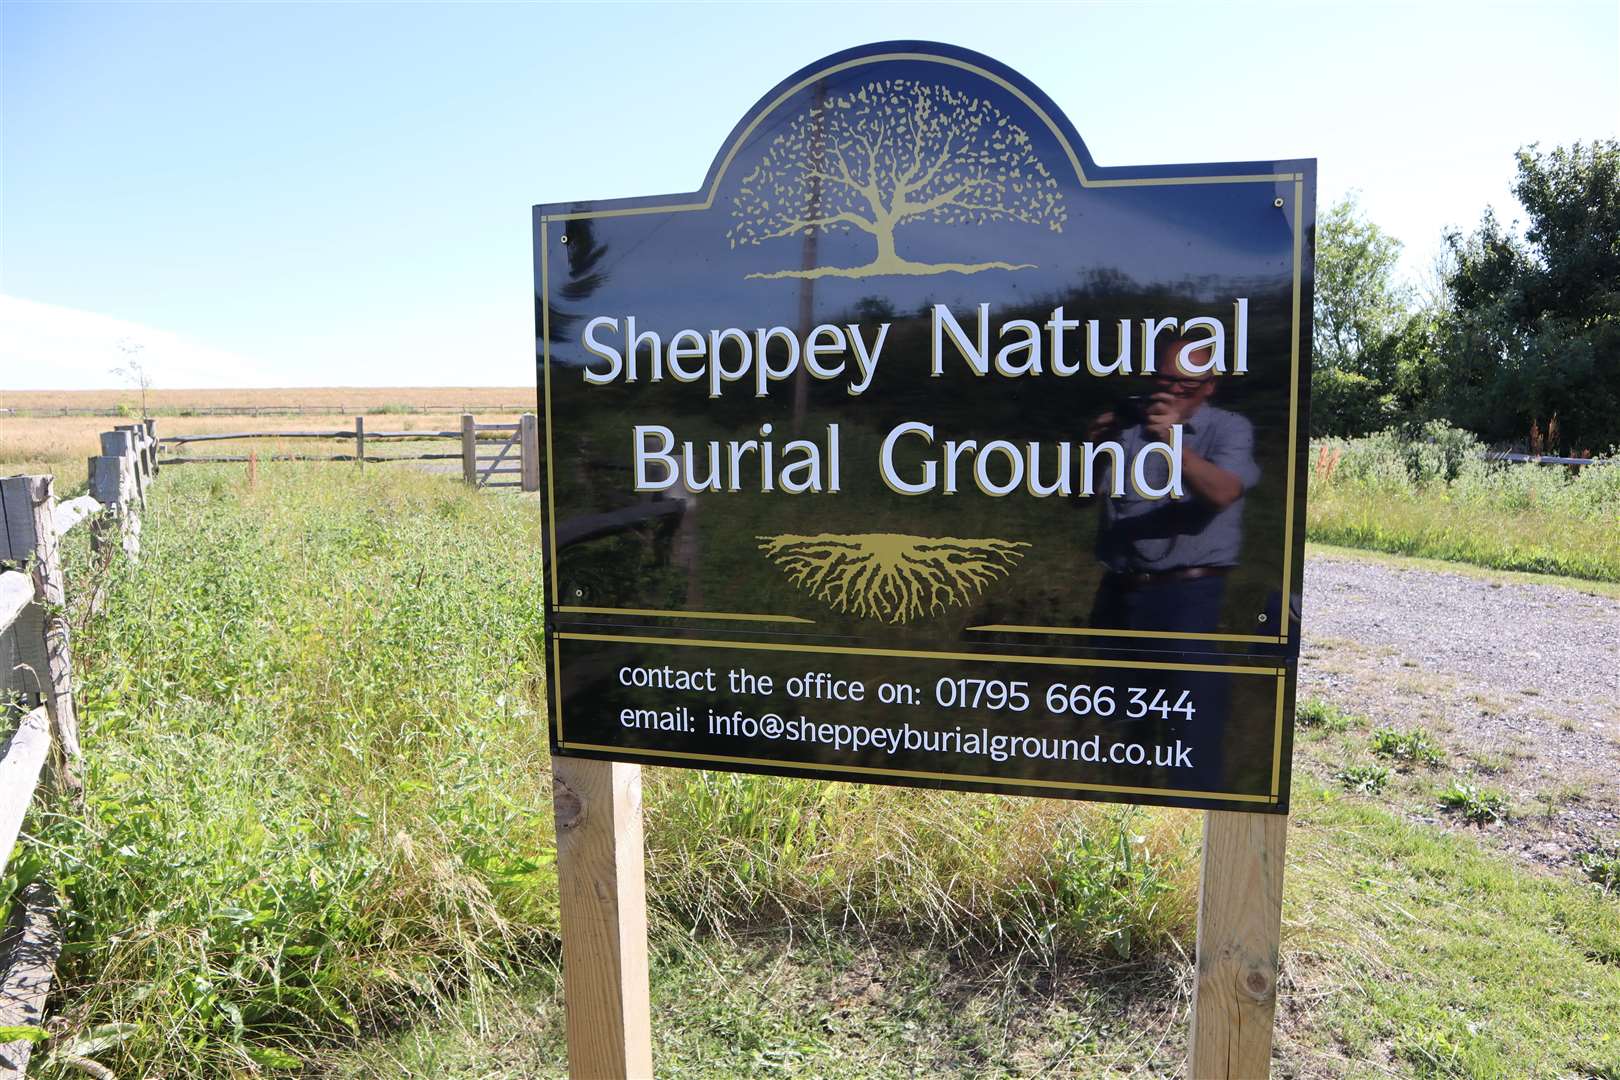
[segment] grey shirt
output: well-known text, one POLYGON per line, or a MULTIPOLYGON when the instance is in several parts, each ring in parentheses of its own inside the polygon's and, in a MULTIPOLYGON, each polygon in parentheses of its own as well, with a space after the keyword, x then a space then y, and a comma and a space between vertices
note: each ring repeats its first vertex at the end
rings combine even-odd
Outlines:
MULTIPOLYGON (((1114 572, 1156 572, 1199 566, 1235 566, 1239 560, 1242 538, 1243 496, 1222 510, 1212 508, 1189 491, 1182 499, 1145 499, 1127 481, 1123 497, 1113 498, 1112 466, 1100 468, 1095 489, 1101 494, 1102 514, 1096 554, 1105 567, 1114 572)), ((1183 446, 1238 477, 1245 493, 1257 483, 1261 473, 1253 457, 1253 428, 1250 421, 1236 413, 1205 404, 1183 422, 1183 446)), ((1142 446, 1153 441, 1139 424, 1123 431, 1118 439, 1125 452, 1125 466, 1128 470, 1142 446)), ((1147 481, 1156 487, 1168 480, 1168 464, 1162 454, 1154 454, 1146 461, 1147 481)))

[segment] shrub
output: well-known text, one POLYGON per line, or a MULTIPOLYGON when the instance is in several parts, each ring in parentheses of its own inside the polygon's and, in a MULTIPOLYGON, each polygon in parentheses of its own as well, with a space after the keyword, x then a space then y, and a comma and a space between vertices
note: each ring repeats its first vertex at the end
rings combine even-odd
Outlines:
POLYGON ((1508 815, 1508 803, 1506 797, 1498 791, 1480 788, 1473 784, 1459 780, 1454 780, 1439 796, 1440 805, 1443 809, 1460 814, 1465 821, 1479 825, 1505 820, 1508 815))
POLYGON ((1335 774, 1334 779, 1347 789, 1365 794, 1376 794, 1384 788, 1391 777, 1391 771, 1386 767, 1370 764, 1348 765, 1335 774))
POLYGON ((1306 729, 1320 729, 1330 732, 1338 732, 1348 729, 1350 722, 1349 716, 1322 698, 1309 698, 1296 705, 1296 723, 1298 727, 1306 729))
POLYGON ((1392 759, 1405 768, 1419 763, 1430 766, 1439 765, 1444 759, 1444 752, 1425 731, 1418 729, 1404 731, 1386 727, 1375 730, 1370 737, 1371 750, 1375 755, 1392 759))
POLYGON ((1587 877, 1607 892, 1620 891, 1620 846, 1610 848, 1597 848, 1577 854, 1578 864, 1587 877))

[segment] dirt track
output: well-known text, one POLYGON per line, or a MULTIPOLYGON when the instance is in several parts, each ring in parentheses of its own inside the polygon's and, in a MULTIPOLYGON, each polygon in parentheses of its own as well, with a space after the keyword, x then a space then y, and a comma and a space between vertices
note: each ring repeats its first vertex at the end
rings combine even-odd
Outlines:
POLYGON ((1620 840, 1620 601, 1561 586, 1517 583, 1364 559, 1314 554, 1307 563, 1300 697, 1318 696, 1384 726, 1426 729, 1447 747, 1450 768, 1510 794, 1518 811, 1507 825, 1492 831, 1505 845, 1543 864, 1568 865, 1576 853, 1620 840))

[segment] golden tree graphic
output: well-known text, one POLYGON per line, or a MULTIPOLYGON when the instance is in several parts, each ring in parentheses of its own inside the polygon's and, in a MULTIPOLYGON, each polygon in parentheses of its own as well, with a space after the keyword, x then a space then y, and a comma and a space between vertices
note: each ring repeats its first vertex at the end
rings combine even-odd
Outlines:
POLYGON ((757 536, 762 550, 785 571, 792 582, 838 611, 900 624, 970 602, 991 582, 1006 575, 1021 558, 1028 543, 995 539, 934 538, 895 534, 810 535, 757 536))
POLYGON ((944 85, 901 78, 876 80, 813 105, 787 123, 744 179, 733 201, 730 243, 755 245, 796 235, 858 230, 873 236, 876 248, 872 262, 856 267, 818 267, 749 274, 749 278, 869 277, 879 275, 929 275, 1033 268, 1033 264, 998 261, 976 263, 911 261, 896 252, 896 229, 921 219, 955 226, 1009 221, 1043 226, 1059 234, 1068 215, 1058 183, 1037 155, 1030 134, 991 102, 944 85))

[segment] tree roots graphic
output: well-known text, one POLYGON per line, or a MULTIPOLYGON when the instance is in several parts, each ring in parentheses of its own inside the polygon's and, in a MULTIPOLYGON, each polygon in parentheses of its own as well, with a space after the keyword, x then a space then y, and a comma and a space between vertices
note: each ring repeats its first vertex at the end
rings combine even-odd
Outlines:
POLYGON ((762 550, 786 572, 792 582, 837 611, 899 624, 943 612, 950 606, 968 604, 991 582, 1008 574, 1021 558, 1028 543, 996 539, 933 538, 893 534, 813 535, 757 536, 762 550))

